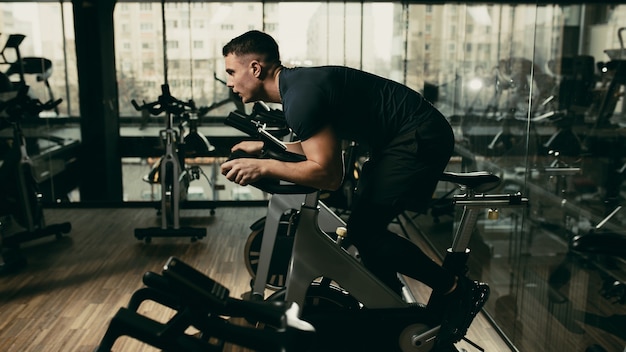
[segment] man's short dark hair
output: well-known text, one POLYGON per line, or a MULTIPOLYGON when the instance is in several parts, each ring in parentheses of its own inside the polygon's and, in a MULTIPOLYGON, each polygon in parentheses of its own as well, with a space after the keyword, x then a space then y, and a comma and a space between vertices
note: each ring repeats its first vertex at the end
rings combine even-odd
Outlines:
POLYGON ((257 54, 261 55, 263 61, 271 64, 280 65, 281 63, 278 45, 274 39, 269 35, 263 32, 256 30, 252 30, 234 38, 223 47, 223 56, 225 57, 230 54, 234 54, 238 56, 249 54, 257 54))

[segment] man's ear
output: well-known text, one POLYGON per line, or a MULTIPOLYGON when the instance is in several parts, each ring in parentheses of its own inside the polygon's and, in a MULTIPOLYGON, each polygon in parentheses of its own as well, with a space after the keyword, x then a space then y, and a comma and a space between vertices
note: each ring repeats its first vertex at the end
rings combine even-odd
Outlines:
POLYGON ((254 76, 255 77, 261 79, 263 78, 264 72, 263 67, 259 61, 257 60, 252 60, 250 63, 250 67, 254 76))

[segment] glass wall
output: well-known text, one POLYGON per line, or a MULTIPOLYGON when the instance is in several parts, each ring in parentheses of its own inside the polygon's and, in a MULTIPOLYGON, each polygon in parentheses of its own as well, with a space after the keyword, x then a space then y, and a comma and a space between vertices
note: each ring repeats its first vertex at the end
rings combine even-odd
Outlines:
POLYGON ((32 90, 31 94, 43 101, 60 98, 64 100, 55 112, 46 114, 41 117, 66 116, 78 116, 78 87, 75 83, 77 78, 72 9, 69 3, 62 4, 56 3, 19 3, 3 2, 0 26, 0 49, 2 53, 0 60, 0 70, 4 73, 9 73, 12 81, 17 82, 23 78, 25 82, 32 90), (22 78, 16 64, 18 54, 26 59, 33 58, 43 58, 51 61, 45 63, 27 60, 22 78), (18 45, 11 45, 9 39, 12 35, 17 42, 17 35, 24 35, 18 45))
MULTIPOLYGON (((21 126, 27 138, 28 150, 34 166, 34 175, 44 199, 51 202, 72 200, 77 193, 76 186, 76 154, 78 150, 80 135, 76 125, 68 126, 69 118, 79 116, 79 107, 76 60, 72 8, 70 3, 37 3, 1 2, 0 7, 0 73, 11 81, 12 88, 17 90, 22 86, 29 86, 28 95, 43 102, 61 101, 55 108, 42 112, 39 119, 30 119, 21 121, 21 126)), ((5 119, 0 118, 0 137, 3 141, 0 145, 0 164, 12 146, 17 146, 12 137, 14 132, 5 119)))
MULTIPOLYGON (((277 38, 285 66, 344 65, 362 69, 401 82, 426 95, 449 119, 456 134, 456 153, 449 165, 449 171, 490 170, 503 178, 500 192, 522 192, 532 199, 528 211, 502 211, 498 221, 480 220, 474 248, 478 263, 469 274, 490 283, 493 295, 485 309, 504 335, 520 350, 552 351, 565 346, 577 351, 595 345, 620 352, 625 345, 624 270, 623 260, 601 256, 592 261, 589 255, 572 254, 570 243, 574 236, 591 233, 623 233, 624 124, 624 68, 621 62, 626 59, 621 30, 626 22, 626 5, 590 3, 560 5, 510 4, 424 4, 400 2, 117 2, 113 15, 116 74, 125 202, 160 201, 160 184, 150 177, 165 149, 164 129, 186 136, 193 130, 207 137, 209 148, 183 158, 193 178, 186 193, 188 201, 208 200, 227 201, 264 200, 268 196, 253 188, 233 185, 219 175, 219 165, 227 155, 228 146, 245 136, 222 124, 225 117, 236 108, 251 112, 252 106, 242 106, 226 87, 221 47, 232 38, 250 29, 264 30, 277 38), (139 110, 134 106, 157 101, 165 84, 176 99, 194 102, 204 112, 194 120, 169 122, 168 116, 139 110)), ((63 98, 56 112, 46 112, 39 121, 30 121, 26 131, 38 139, 34 150, 40 171, 47 188, 47 201, 80 201, 80 191, 72 177, 72 151, 81 138, 76 64, 71 6, 68 2, 44 3, 2 2, 0 16, 0 49, 10 43, 12 33, 25 35, 19 47, 22 57, 42 57, 51 60, 52 74, 29 73, 24 76, 34 95, 42 100, 63 98), (68 157, 49 152, 69 149, 68 157)), ((417 217, 436 249, 442 253, 449 244, 453 215, 444 211, 441 216, 429 215, 417 217)), ((16 60, 14 48, 3 50, 0 68, 16 83, 22 78, 9 69, 16 60)), ((443 198, 452 186, 441 184, 435 196, 443 198)), ((3 141, 11 138, 10 127, 0 130, 3 141)))

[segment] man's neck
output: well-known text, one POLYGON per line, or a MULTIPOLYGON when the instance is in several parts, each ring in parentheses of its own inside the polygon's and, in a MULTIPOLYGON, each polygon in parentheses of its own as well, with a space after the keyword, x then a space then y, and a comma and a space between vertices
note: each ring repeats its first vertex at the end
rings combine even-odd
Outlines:
POLYGON ((269 102, 276 103, 281 103, 282 101, 280 94, 280 89, 279 85, 280 79, 280 73, 283 67, 279 65, 272 73, 272 79, 267 82, 266 91, 270 100, 269 102))

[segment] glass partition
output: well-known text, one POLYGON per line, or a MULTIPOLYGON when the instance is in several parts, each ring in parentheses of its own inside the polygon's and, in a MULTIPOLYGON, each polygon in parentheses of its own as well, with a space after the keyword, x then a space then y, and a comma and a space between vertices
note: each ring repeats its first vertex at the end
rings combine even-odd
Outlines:
MULTIPOLYGON (((67 122, 70 116, 78 116, 79 106, 72 12, 70 3, 40 3, 2 2, 0 14, 0 75, 9 83, 0 90, 17 90, 21 87, 28 86, 28 93, 31 98, 39 100, 43 103, 61 100, 54 108, 41 113, 38 119, 29 118, 20 119, 19 125, 7 123, 6 119, 0 117, 0 164, 10 149, 19 145, 12 140, 16 128, 23 130, 27 140, 28 153, 33 163, 35 177, 44 201, 52 203, 73 200, 78 193, 76 175, 77 168, 76 157, 80 142, 80 133, 75 127, 70 127, 67 122)), ((0 116, 7 115, 0 112, 0 116)))

